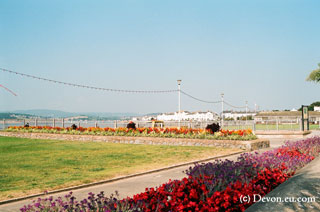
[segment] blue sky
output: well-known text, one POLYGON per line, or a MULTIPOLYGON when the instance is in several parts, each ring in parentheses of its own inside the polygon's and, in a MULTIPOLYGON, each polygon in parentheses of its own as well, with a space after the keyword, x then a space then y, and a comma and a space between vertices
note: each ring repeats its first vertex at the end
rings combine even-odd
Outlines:
MULTIPOLYGON (((85 1, 1 0, 0 5, 0 67, 19 72, 62 81, 108 88, 140 90, 164 90, 177 88, 176 79, 182 79, 182 89, 198 98, 211 101, 220 100, 220 93, 224 92, 226 101, 237 106, 243 106, 246 100, 252 109, 255 103, 265 110, 298 108, 302 104, 309 104, 320 99, 320 84, 306 82, 305 78, 320 63, 320 40, 319 15, 320 1, 284 0, 265 0, 187 1, 85 1)), ((178 106, 177 93, 165 94, 130 94, 106 92, 69 87, 40 81, 0 72, 0 83, 17 93, 17 98, 1 88, 0 93, 0 111, 20 109, 53 109, 78 112, 90 111, 95 112, 136 112, 140 113, 176 111, 178 106)), ((222 105, 201 103, 182 95, 182 109, 191 111, 200 110, 211 110, 219 112, 222 105)))

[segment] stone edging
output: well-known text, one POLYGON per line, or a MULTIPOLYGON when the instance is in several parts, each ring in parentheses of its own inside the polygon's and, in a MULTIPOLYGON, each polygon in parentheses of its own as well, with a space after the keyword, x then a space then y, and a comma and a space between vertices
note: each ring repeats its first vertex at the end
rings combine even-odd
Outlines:
POLYGON ((264 131, 266 130, 261 131, 257 130, 256 132, 255 130, 255 135, 307 135, 311 133, 311 131, 290 131, 284 130, 274 131, 276 130, 264 131))
POLYGON ((0 131, 0 136, 7 136, 27 138, 40 139, 53 139, 58 140, 81 141, 97 141, 113 143, 137 144, 160 145, 188 146, 212 146, 221 147, 234 148, 246 150, 250 151, 269 147, 270 145, 269 140, 263 139, 250 140, 246 141, 240 140, 222 140, 200 139, 176 138, 148 137, 139 137, 117 136, 110 136, 88 135, 79 135, 63 134, 41 133, 32 133, 14 132, 10 132, 0 131))
POLYGON ((259 138, 280 138, 284 139, 299 138, 303 138, 307 135, 311 133, 311 131, 276 131, 273 130, 269 131, 255 131, 255 135, 259 138))
POLYGON ((238 151, 233 153, 225 155, 219 155, 214 157, 198 160, 174 165, 165 167, 164 168, 156 169, 144 172, 123 176, 117 177, 112 179, 95 182, 71 187, 69 187, 61 189, 49 191, 45 193, 40 193, 22 197, 7 200, 1 201, 0 200, 0 205, 2 205, 15 202, 29 199, 46 195, 54 194, 78 189, 85 188, 102 184, 109 183, 121 180, 144 175, 172 169, 187 165, 192 165, 192 164, 205 162, 216 159, 223 158, 240 154, 247 152, 248 151, 238 151))

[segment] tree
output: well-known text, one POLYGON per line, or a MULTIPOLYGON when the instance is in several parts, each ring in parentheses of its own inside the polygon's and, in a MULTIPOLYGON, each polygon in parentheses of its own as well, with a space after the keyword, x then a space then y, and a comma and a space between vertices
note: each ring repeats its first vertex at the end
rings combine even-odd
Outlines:
MULTIPOLYGON (((308 106, 308 110, 310 111, 314 111, 314 106, 320 106, 320 101, 316 101, 318 102, 314 102, 308 106)), ((300 112, 302 109, 302 107, 300 107, 299 110, 300 112)))
POLYGON ((309 81, 320 82, 320 63, 318 63, 319 68, 312 71, 309 75, 306 80, 309 81))

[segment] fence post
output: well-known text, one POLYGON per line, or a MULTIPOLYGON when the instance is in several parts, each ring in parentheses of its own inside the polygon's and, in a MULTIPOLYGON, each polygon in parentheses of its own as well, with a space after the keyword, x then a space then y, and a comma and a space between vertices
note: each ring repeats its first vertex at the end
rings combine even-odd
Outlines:
POLYGON ((23 119, 23 126, 25 126, 25 119, 23 119))
POLYGON ((117 120, 115 120, 114 123, 114 128, 117 128, 117 120))
POLYGON ((53 118, 53 129, 55 126, 55 118, 53 118))
POLYGON ((3 119, 3 129, 5 129, 5 119, 3 119))
POLYGON ((279 130, 279 120, 277 116, 276 123, 276 128, 278 132, 279 130))
POLYGON ((62 128, 64 128, 64 118, 62 118, 62 128))
POLYGON ((95 122, 95 128, 97 128, 97 122, 95 122))
POLYGON ((35 126, 38 126, 37 119, 36 117, 35 120, 35 126))
POLYGON ((78 127, 80 128, 80 120, 78 123, 78 127))
POLYGON ((254 133, 256 130, 256 124, 254 120, 253 122, 253 126, 252 126, 254 133))

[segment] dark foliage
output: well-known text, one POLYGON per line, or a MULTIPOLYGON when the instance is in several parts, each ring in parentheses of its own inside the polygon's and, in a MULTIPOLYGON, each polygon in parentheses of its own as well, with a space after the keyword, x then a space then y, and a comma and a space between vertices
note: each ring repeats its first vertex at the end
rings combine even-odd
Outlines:
POLYGON ((214 124, 207 125, 206 130, 211 130, 212 132, 213 133, 218 132, 220 129, 220 125, 217 123, 212 123, 214 124))
POLYGON ((75 130, 77 129, 77 125, 76 124, 72 124, 71 127, 74 131, 75 130))
POLYGON ((134 122, 130 122, 127 124, 127 128, 130 129, 136 129, 136 124, 134 122))

